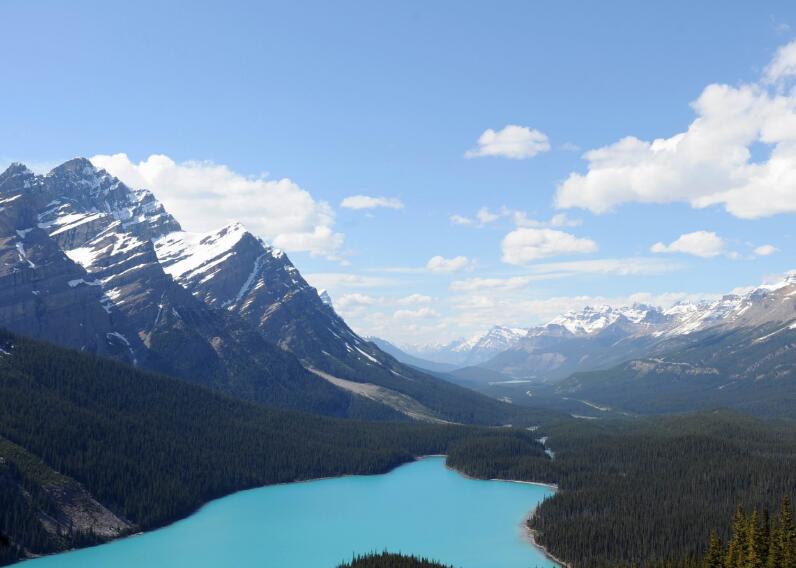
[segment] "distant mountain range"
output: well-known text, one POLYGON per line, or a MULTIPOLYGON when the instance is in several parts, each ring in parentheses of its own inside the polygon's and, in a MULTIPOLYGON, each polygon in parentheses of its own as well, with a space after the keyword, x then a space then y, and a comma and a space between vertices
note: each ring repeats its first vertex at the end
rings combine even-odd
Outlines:
POLYGON ((441 363, 458 367, 477 365, 506 350, 517 344, 527 333, 527 329, 505 327, 496 325, 485 332, 466 338, 461 338, 446 344, 433 345, 402 345, 401 350, 406 354, 437 363, 441 363))
POLYGON ((638 355, 620 364, 607 369, 574 374, 556 385, 556 391, 562 396, 588 400, 599 405, 612 406, 635 412, 668 412, 720 407, 730 407, 761 416, 796 417, 796 276, 790 275, 778 284, 760 286, 742 295, 728 295, 715 302, 678 306, 669 312, 672 320, 669 325, 655 332, 656 342, 650 343, 644 355, 638 355))
POLYGON ((674 342, 688 342, 697 338, 697 333, 718 326, 729 328, 752 327, 796 317, 789 296, 777 296, 796 284, 796 276, 791 275, 778 284, 760 286, 742 294, 731 294, 714 301, 679 303, 667 309, 638 304, 617 308, 609 306, 589 307, 564 314, 543 325, 529 329, 527 335, 510 348, 481 364, 486 368, 518 378, 551 381, 565 378, 574 373, 608 368, 621 362, 670 349, 674 342))
POLYGON ((62 164, 45 175, 37 175, 22 164, 12 164, 0 177, 0 327, 75 349, 95 353, 216 388, 240 398, 283 407, 346 417, 499 423, 509 420, 516 410, 402 364, 353 332, 321 295, 307 283, 283 251, 271 247, 236 223, 208 233, 187 233, 149 190, 131 188, 79 157, 62 164))
POLYGON ((764 416, 796 416, 796 271, 776 283, 757 286, 742 293, 728 294, 716 300, 678 303, 667 309, 641 304, 620 307, 592 306, 560 315, 545 324, 522 331, 497 327, 479 336, 440 347, 414 348, 408 352, 392 351, 397 359, 434 372, 440 377, 514 403, 545 406, 594 416, 611 410, 643 413, 681 411, 725 406, 764 416), (455 369, 434 367, 443 359, 455 369))

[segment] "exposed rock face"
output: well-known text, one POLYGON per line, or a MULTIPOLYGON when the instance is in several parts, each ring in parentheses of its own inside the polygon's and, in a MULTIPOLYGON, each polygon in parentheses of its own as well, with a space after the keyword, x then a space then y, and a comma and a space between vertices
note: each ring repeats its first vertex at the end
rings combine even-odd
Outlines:
POLYGON ((110 315, 102 306, 103 289, 84 269, 70 260, 44 230, 38 227, 37 211, 44 200, 44 180, 20 165, 14 165, 0 177, 0 321, 4 326, 21 333, 42 338, 77 349, 125 358, 125 351, 120 351, 115 343, 108 340, 108 334, 114 331, 114 324, 110 315))
POLYGON ((154 242, 161 265, 181 285, 208 304, 238 315, 258 330, 264 338, 295 354, 307 366, 323 370, 351 380, 370 380, 375 375, 388 373, 397 362, 357 335, 303 278, 284 252, 267 245, 247 231, 242 225, 235 223, 216 231, 204 234, 174 232, 154 242))
POLYGON ((0 324, 20 333, 43 338, 65 346, 114 357, 148 368, 212 386, 248 399, 345 416, 352 397, 304 370, 297 360, 264 340, 262 336, 230 313, 210 307, 175 282, 161 267, 152 240, 181 228, 147 190, 133 190, 84 159, 74 159, 58 167, 45 176, 36 176, 22 165, 15 165, 0 176, 0 299, 0 324))
POLYGON ((392 400, 398 393, 417 400, 432 418, 494 423, 501 421, 508 410, 488 399, 406 367, 354 333, 306 281, 284 253, 267 245, 236 223, 207 234, 184 233, 178 223, 147 190, 134 190, 84 159, 71 160, 40 177, 18 163, 0 175, 0 291, 0 326, 70 347, 117 358, 151 370, 182 377, 249 400, 332 415, 371 418, 402 418, 395 409, 322 377, 379 385, 392 400))

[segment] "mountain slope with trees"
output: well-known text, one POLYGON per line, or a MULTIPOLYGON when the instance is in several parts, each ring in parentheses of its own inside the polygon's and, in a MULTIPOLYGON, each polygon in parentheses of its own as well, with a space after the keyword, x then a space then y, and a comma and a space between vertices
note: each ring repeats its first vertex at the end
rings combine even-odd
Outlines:
POLYGON ((372 474, 385 472, 420 455, 445 453, 450 443, 479 431, 472 427, 413 423, 355 422, 267 408, 233 399, 181 380, 143 372, 121 363, 49 345, 0 331, 0 503, 0 532, 6 561, 24 553, 44 553, 105 539, 128 531, 152 529, 189 514, 205 502, 237 490, 268 484, 347 474, 372 474), (78 530, 59 533, 41 521, 42 515, 55 518, 65 503, 62 493, 70 487, 79 488, 120 521, 113 535, 103 528, 109 523, 90 523, 78 530))

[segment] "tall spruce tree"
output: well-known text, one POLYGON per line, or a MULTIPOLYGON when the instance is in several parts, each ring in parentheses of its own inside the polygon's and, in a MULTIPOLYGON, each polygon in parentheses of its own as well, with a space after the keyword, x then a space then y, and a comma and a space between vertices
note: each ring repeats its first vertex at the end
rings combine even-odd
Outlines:
POLYGON ((764 568, 764 561, 760 544, 760 536, 762 532, 761 525, 757 509, 755 509, 747 519, 746 530, 746 548, 745 561, 742 566, 745 568, 764 568))
POLYGON ((733 521, 732 536, 730 540, 725 558, 725 568, 745 568, 747 552, 747 519, 742 507, 739 505, 736 510, 735 516, 733 521))
POLYGON ((782 568, 796 568, 796 529, 794 526, 792 509, 789 497, 784 496, 779 516, 779 534, 781 557, 780 562, 782 568))
POLYGON ((725 552, 721 541, 716 531, 715 530, 711 532, 708 548, 702 564, 703 568, 724 568, 724 560, 725 552))

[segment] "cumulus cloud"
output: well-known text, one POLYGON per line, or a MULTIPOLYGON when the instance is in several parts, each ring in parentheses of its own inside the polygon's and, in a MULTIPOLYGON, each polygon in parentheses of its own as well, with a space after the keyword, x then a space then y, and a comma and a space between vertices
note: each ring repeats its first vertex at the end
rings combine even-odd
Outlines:
POLYGON ((399 198, 380 197, 361 195, 354 195, 344 198, 340 205, 340 207, 358 210, 363 209, 386 208, 397 209, 401 209, 405 206, 399 198))
POLYGON ((465 256, 458 256, 451 258, 445 258, 441 256, 434 256, 427 262, 426 267, 429 270, 433 272, 456 272, 472 268, 474 265, 473 261, 465 256))
POLYGON ((580 207, 599 213, 610 211, 620 204, 630 202, 655 203, 685 202, 696 208, 720 205, 736 217, 752 219, 796 211, 796 91, 783 89, 783 83, 796 75, 796 41, 778 51, 759 82, 737 86, 709 84, 692 105, 696 116, 686 130, 669 137, 649 141, 629 136, 609 145, 589 151, 584 156, 587 162, 587 173, 571 173, 556 189, 556 205, 561 208, 580 207), (750 147, 761 144, 768 152, 766 159, 754 161, 750 147))
POLYGON ((392 285, 395 282, 387 278, 376 276, 371 276, 348 273, 311 273, 305 275, 305 279, 313 286, 319 289, 324 289, 337 291, 340 290, 356 288, 373 288, 392 285))
POLYGON ((514 159, 524 159, 531 158, 550 149, 549 139, 544 133, 528 127, 515 125, 508 125, 498 131, 488 129, 482 133, 477 142, 477 147, 466 152, 464 157, 471 158, 493 156, 514 159))
POLYGON ((404 309, 395 311, 393 315, 394 319, 423 319, 439 317, 439 313, 432 309, 427 307, 423 307, 415 310, 408 310, 404 309))
POLYGON ((598 251, 598 245, 592 240, 587 238, 580 238, 566 232, 552 229, 519 228, 506 235, 501 244, 503 261, 510 264, 522 265, 537 260, 548 257, 565 254, 584 254, 598 251))
POLYGON ((777 248, 770 244, 768 244, 759 246, 754 249, 754 254, 758 256, 768 256, 778 251, 777 248))
POLYGON ((426 304, 431 302, 432 298, 429 296, 415 293, 398 299, 397 303, 401 305, 407 305, 426 304))
POLYGON ((724 240, 715 233, 706 231, 697 231, 684 234, 668 245, 661 242, 656 243, 649 249, 654 253, 679 253, 688 254, 704 258, 711 258, 723 254, 726 247, 724 240))
POLYGON ((351 294, 346 294, 338 298, 336 305, 341 308, 348 308, 354 306, 371 306, 375 304, 379 301, 378 299, 368 295, 360 293, 349 293, 351 294))
POLYGON ((132 187, 150 189, 169 211, 175 215, 186 230, 197 231, 209 231, 231 221, 240 221, 252 232, 269 240, 276 246, 292 252, 300 251, 337 259, 344 239, 342 234, 334 231, 334 212, 328 203, 314 199, 311 194, 289 179, 270 180, 263 176, 248 177, 237 173, 226 166, 205 161, 190 161, 178 163, 164 155, 152 155, 136 164, 123 153, 112 155, 97 155, 90 159, 94 165, 107 171, 132 187))

